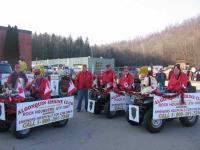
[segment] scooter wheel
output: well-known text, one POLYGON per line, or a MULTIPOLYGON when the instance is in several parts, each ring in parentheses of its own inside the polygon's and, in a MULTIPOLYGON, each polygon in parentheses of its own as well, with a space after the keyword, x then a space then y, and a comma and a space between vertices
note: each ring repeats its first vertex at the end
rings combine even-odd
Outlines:
POLYGON ((107 102, 106 103, 104 107, 104 111, 107 118, 111 119, 115 117, 117 112, 115 111, 110 111, 110 106, 109 101, 107 102))
POLYGON ((68 124, 68 119, 64 119, 66 120, 63 120, 52 123, 53 127, 58 128, 60 128, 66 126, 67 122, 68 124))
POLYGON ((158 120, 153 120, 153 111, 154 110, 150 109, 145 113, 144 120, 144 126, 149 132, 153 133, 157 133, 161 131, 164 126, 165 122, 165 120, 157 119, 158 120))
POLYGON ((9 130, 10 128, 10 124, 8 122, 1 120, 0 121, 0 132, 5 132, 9 130))
POLYGON ((31 132, 31 131, 30 127, 29 129, 27 129, 16 131, 16 120, 13 120, 12 124, 11 125, 11 129, 10 127, 11 132, 16 138, 21 139, 25 138, 29 136, 31 132))
POLYGON ((191 127, 195 125, 196 124, 198 120, 198 116, 192 116, 188 117, 183 117, 179 118, 180 123, 185 127, 191 127))

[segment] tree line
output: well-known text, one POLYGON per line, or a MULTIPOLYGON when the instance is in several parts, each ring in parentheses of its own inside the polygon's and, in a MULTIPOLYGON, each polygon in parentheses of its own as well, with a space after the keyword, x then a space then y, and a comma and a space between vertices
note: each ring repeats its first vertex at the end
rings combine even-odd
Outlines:
POLYGON ((199 67, 200 65, 200 16, 184 21, 182 24, 173 25, 169 26, 161 32, 151 34, 145 37, 138 37, 133 40, 116 42, 110 44, 104 45, 97 45, 91 46, 88 39, 84 40, 80 37, 74 40, 73 40, 71 36, 67 37, 63 37, 53 34, 51 35, 46 33, 44 34, 33 34, 33 60, 40 59, 66 58, 77 57, 91 56, 96 57, 115 58, 116 66, 131 65, 137 66, 148 65, 152 64, 155 65, 165 65, 174 64, 180 60, 184 60, 193 66, 199 67))
POLYGON ((87 37, 84 41, 83 38, 81 36, 79 37, 75 40, 73 40, 71 36, 67 37, 58 36, 54 34, 47 34, 49 33, 39 34, 35 33, 33 34, 32 43, 32 60, 50 59, 63 58, 82 57, 86 56, 90 56, 91 47, 90 46, 88 38, 87 37))

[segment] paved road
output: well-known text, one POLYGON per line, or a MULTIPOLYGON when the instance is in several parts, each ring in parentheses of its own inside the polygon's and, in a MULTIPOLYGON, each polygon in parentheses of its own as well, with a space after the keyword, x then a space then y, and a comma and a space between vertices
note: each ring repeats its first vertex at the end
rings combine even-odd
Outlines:
POLYGON ((66 127, 57 129, 50 127, 43 127, 35 128, 29 138, 21 140, 16 139, 8 132, 4 133, 0 133, 0 150, 123 150, 132 150, 130 149, 139 150, 146 150, 144 149, 153 150, 200 150, 200 120, 193 128, 186 128, 181 126, 178 120, 168 122, 162 132, 157 134, 151 134, 146 131, 142 126, 134 127, 128 124, 125 120, 124 116, 119 116, 111 120, 107 119, 104 115, 95 115, 84 112, 79 113, 75 113, 75 117, 71 119, 66 127))

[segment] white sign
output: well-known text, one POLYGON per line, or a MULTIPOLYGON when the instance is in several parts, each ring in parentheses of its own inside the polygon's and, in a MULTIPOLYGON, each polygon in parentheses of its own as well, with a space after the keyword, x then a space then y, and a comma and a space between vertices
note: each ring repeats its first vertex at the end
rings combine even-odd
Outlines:
POLYGON ((112 111, 125 110, 126 106, 126 96, 121 95, 113 92, 110 92, 110 111, 112 111))
POLYGON ((28 84, 30 84, 34 79, 34 74, 26 74, 28 80, 28 84))
POLYGON ((94 113, 95 107, 95 101, 94 100, 90 100, 89 98, 88 102, 88 106, 87 111, 91 113, 94 113))
POLYGON ((166 99, 158 96, 154 96, 153 113, 153 119, 159 119, 176 118, 189 116, 193 116, 200 115, 200 93, 185 93, 184 96, 184 103, 181 103, 181 97, 179 96, 173 99, 166 99))
POLYGON ((18 103, 17 106, 17 110, 16 114, 17 120, 17 131, 38 126, 39 126, 66 119, 74 117, 73 116, 73 111, 74 101, 74 97, 72 96, 70 97, 65 97, 52 99, 37 101, 32 102, 18 103))
POLYGON ((4 103, 0 103, 0 120, 5 120, 5 107, 4 103))
POLYGON ((1 77, 1 85, 2 85, 6 84, 4 83, 7 82, 8 76, 11 74, 2 74, 1 77))
POLYGON ((129 120, 136 122, 140 123, 139 122, 139 106, 131 105, 129 105, 129 120))
POLYGON ((57 75, 52 75, 50 76, 51 80, 50 83, 52 92, 51 93, 52 96, 56 96, 59 95, 59 76, 57 75))

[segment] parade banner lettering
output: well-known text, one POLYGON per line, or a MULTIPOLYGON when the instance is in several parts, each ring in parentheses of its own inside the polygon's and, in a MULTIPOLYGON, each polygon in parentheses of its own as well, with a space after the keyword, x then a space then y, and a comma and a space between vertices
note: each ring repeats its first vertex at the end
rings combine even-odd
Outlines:
POLYGON ((51 99, 38 101, 31 102, 19 103, 17 105, 17 110, 16 114, 17 120, 17 131, 25 129, 43 125, 62 120, 72 118, 73 116, 74 97, 72 95, 71 97, 67 97, 51 99))
POLYGON ((167 99, 162 97, 156 96, 154 96, 153 115, 153 119, 159 119, 176 118, 189 116, 193 116, 200 115, 200 93, 185 93, 184 96, 184 103, 181 103, 181 97, 179 96, 173 99, 167 99))
POLYGON ((90 100, 89 98, 88 103, 88 110, 87 111, 91 113, 94 113, 95 107, 95 101, 94 100, 90 100))
POLYGON ((139 106, 131 105, 129 105, 129 120, 131 120, 139 123, 139 106))
POLYGON ((52 96, 56 96, 59 95, 59 76, 57 75, 51 75, 51 79, 50 84, 52 92, 51 94, 52 96))
POLYGON ((110 111, 112 111, 125 110, 126 104, 126 96, 121 95, 113 92, 110 92, 110 111))
POLYGON ((5 120, 5 107, 4 103, 0 103, 0 120, 5 120))

